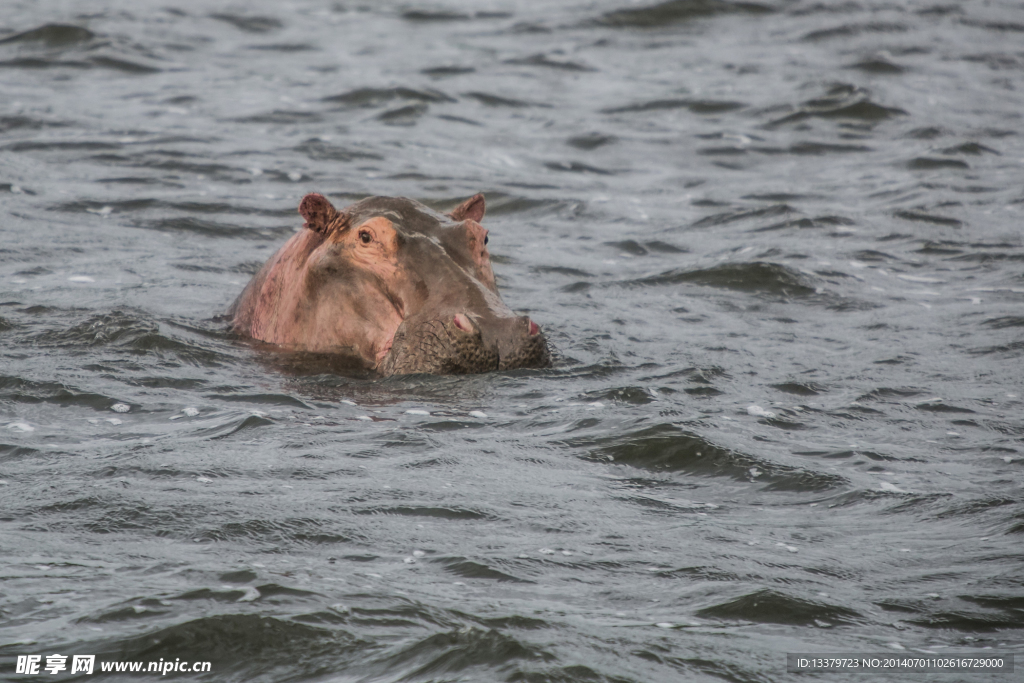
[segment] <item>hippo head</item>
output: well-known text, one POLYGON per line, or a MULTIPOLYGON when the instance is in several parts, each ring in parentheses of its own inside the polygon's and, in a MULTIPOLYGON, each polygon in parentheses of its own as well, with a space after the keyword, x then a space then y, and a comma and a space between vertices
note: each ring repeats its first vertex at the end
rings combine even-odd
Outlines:
POLYGON ((386 375, 410 373, 458 374, 549 365, 550 357, 544 334, 528 317, 515 315, 500 299, 490 263, 487 231, 480 225, 485 209, 484 197, 478 194, 445 215, 407 198, 370 197, 339 211, 323 196, 309 193, 298 206, 306 227, 294 236, 265 264, 233 306, 234 329, 258 339, 302 351, 344 354, 360 358, 366 366, 386 375))

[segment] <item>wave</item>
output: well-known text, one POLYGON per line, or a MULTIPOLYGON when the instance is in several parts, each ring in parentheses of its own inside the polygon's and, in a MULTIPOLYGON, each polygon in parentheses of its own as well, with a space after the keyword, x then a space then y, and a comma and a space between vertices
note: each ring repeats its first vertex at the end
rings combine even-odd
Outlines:
POLYGON ((618 464, 656 471, 675 472, 701 476, 725 477, 738 481, 765 484, 765 490, 788 491, 825 491, 845 486, 848 482, 841 476, 797 468, 776 463, 714 444, 703 437, 670 424, 662 424, 617 436, 571 440, 569 445, 588 448, 585 459, 597 462, 618 464))
POLYGON ((770 5, 748 2, 730 2, 723 0, 670 0, 659 4, 638 8, 625 8, 607 12, 593 22, 597 25, 615 28, 640 28, 647 29, 660 28, 676 24, 723 15, 742 14, 757 16, 771 13, 775 11, 770 5))
POLYGON ((816 288, 807 284, 805 277, 782 265, 764 262, 725 264, 703 269, 675 269, 647 277, 621 282, 627 286, 656 286, 686 284, 695 284, 724 289, 789 297, 809 296, 816 293, 816 288))
POLYGON ((696 614, 702 618, 746 621, 753 622, 795 625, 828 626, 861 622, 865 619, 859 612, 847 607, 801 598, 771 589, 762 589, 726 602, 699 610, 696 614))

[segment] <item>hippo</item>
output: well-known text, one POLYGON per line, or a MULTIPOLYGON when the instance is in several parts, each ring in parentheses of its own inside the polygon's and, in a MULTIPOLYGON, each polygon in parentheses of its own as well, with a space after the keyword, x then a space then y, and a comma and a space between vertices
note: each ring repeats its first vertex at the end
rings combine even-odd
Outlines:
POLYGON ((234 332, 293 351, 342 355, 355 360, 358 366, 383 376, 414 373, 459 374, 549 366, 551 357, 546 339, 539 326, 526 316, 513 314, 498 293, 488 251, 488 231, 481 226, 486 207, 483 194, 476 194, 445 215, 409 198, 376 196, 367 198, 338 211, 323 194, 307 194, 297 207, 305 225, 264 264, 228 311, 234 332))

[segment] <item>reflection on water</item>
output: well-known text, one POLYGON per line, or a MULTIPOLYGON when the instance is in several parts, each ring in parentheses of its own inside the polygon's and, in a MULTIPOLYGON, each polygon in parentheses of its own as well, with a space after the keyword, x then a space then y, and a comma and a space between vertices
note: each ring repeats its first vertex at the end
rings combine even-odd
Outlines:
POLYGON ((14 0, 0 14, 0 526, 0 667, 22 654, 96 654, 102 659, 211 660, 214 680, 786 681, 785 652, 1021 652, 1022 417, 1022 188, 1020 8, 1012 3, 625 2, 355 3, 141 4, 111 0, 91 8, 14 0), (271 253, 302 224, 294 207, 311 190, 343 205, 371 194, 410 196, 443 210, 481 190, 487 194, 490 247, 503 297, 543 326, 558 355, 553 369, 461 377, 360 377, 317 358, 288 356, 232 337, 219 317, 271 253))

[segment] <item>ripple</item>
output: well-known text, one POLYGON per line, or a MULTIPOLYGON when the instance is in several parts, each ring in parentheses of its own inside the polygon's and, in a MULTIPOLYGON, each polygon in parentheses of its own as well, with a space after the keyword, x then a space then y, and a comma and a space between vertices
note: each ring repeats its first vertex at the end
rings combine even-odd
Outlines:
POLYGON ((598 69, 576 62, 560 60, 555 60, 542 53, 527 57, 508 60, 504 63, 508 64, 524 66, 537 66, 564 71, 577 72, 594 72, 598 69))
POLYGON ((772 384, 771 386, 776 389, 785 393, 803 396, 814 396, 827 392, 826 388, 814 382, 786 382, 788 383, 772 384))
POLYGON ((228 675, 233 671, 247 671, 256 679, 266 667, 286 666, 295 672, 295 652, 340 658, 367 645, 339 629, 327 630, 263 614, 249 613, 213 615, 191 620, 134 637, 111 642, 105 648, 96 647, 105 659, 211 661, 216 662, 218 676, 228 675))
POLYGON ((616 171, 607 170, 579 162, 573 161, 571 162, 546 162, 543 166, 551 170, 575 173, 589 173, 601 175, 614 175, 616 171))
POLYGON ((494 515, 466 508, 452 507, 420 506, 375 506, 373 507, 352 509, 353 514, 366 515, 394 515, 414 517, 423 517, 450 520, 477 521, 492 521, 499 519, 494 515))
POLYGON ((96 34, 82 27, 63 24, 47 24, 0 40, 0 45, 16 43, 41 43, 49 47, 61 47, 72 46, 87 42, 95 38, 96 34))
POLYGON ((393 88, 360 88, 332 96, 324 97, 322 101, 340 104, 349 107, 371 108, 392 102, 396 100, 410 100, 425 103, 455 102, 456 100, 439 91, 433 90, 420 90, 403 87, 393 88))
POLYGON ((956 159, 952 159, 928 157, 918 157, 911 160, 906 164, 909 169, 916 170, 932 170, 948 168, 959 169, 970 169, 970 165, 964 161, 956 159))
POLYGON ((358 540, 351 536, 335 533, 329 530, 329 525, 317 520, 306 518, 294 518, 281 520, 266 520, 254 519, 241 522, 227 522, 217 527, 204 530, 197 535, 200 539, 211 541, 250 541, 265 544, 284 544, 288 546, 304 545, 343 544, 358 540))
POLYGON ((581 439, 569 441, 569 445, 589 447, 588 460, 627 465, 657 471, 679 472, 702 476, 723 476, 739 481, 766 483, 768 490, 803 491, 823 491, 845 485, 845 480, 837 475, 814 472, 782 465, 713 444, 697 434, 687 432, 674 425, 662 424, 619 436, 596 439, 581 439))
MULTIPOLYGON (((34 457, 42 453, 38 449, 12 444, 0 443, 0 463, 12 462, 19 459, 34 457)), ((2 379, 0 379, 0 386, 2 386, 2 379)))
POLYGON ((542 107, 549 108, 553 106, 545 103, 537 103, 504 97, 483 92, 476 91, 463 93, 464 96, 474 99, 486 106, 491 107, 523 108, 530 107, 542 107))
POLYGON ((743 221, 751 219, 768 218, 779 216, 787 216, 796 211, 793 207, 787 204, 776 204, 771 206, 761 208, 732 210, 705 217, 693 223, 691 227, 701 228, 724 225, 739 221, 743 221))
POLYGON ((231 13, 214 13, 209 15, 212 19, 227 23, 247 33, 261 34, 266 33, 282 28, 283 26, 282 22, 272 17, 251 15, 243 15, 231 13))
POLYGON ((996 614, 972 612, 965 610, 959 611, 936 612, 920 618, 905 620, 909 623, 926 628, 948 630, 960 632, 995 632, 1007 630, 1024 628, 1024 619, 1018 614, 996 614))
POLYGON ((234 435, 241 432, 245 432, 267 426, 271 426, 276 424, 274 421, 261 416, 253 414, 234 419, 208 428, 202 429, 194 433, 196 437, 214 440, 223 439, 234 435))
POLYGON ((386 124, 391 125, 412 125, 422 116, 428 111, 428 105, 421 103, 414 103, 386 111, 377 116, 377 119, 386 124))
POLYGON ((574 136, 566 140, 566 144, 579 149, 587 151, 595 149, 602 146, 610 144, 617 140, 614 136, 597 133, 590 133, 582 135, 574 136))
POLYGON ((908 27, 902 24, 886 22, 868 22, 862 23, 846 24, 826 29, 815 30, 803 36, 804 41, 821 41, 839 38, 846 38, 858 36, 866 33, 870 34, 879 33, 903 33, 908 31, 908 27))
POLYGON ((669 0, 659 4, 638 8, 626 8, 607 12, 595 21, 596 24, 615 28, 657 28, 700 19, 722 15, 735 14, 762 15, 772 13, 774 9, 766 5, 748 2, 728 2, 724 0, 669 0))
POLYGON ((195 341, 188 341, 163 333, 159 323, 126 311, 116 311, 94 316, 67 329, 45 331, 30 338, 31 343, 40 347, 63 348, 79 348, 114 347, 135 355, 153 355, 159 357, 171 357, 190 364, 211 367, 216 367, 227 360, 227 356, 195 341))
POLYGON ((205 397, 209 399, 230 402, 246 403, 262 405, 272 405, 284 407, 298 408, 306 410, 311 410, 314 408, 304 402, 292 396, 284 394, 243 394, 239 393, 233 394, 209 394, 205 397))
POLYGON ((785 296, 807 296, 815 293, 817 289, 804 283, 803 277, 782 265, 764 262, 752 262, 750 263, 725 264, 705 269, 675 269, 647 277, 623 282, 622 285, 658 286, 684 284, 695 284, 731 290, 785 296))
POLYGON ((455 22, 468 21, 472 19, 472 15, 464 13, 444 11, 408 10, 401 13, 401 17, 407 21, 421 23, 444 22, 455 22))
POLYGON ((494 581, 529 584, 535 582, 519 578, 494 569, 484 564, 472 561, 464 557, 445 557, 443 558, 432 558, 430 561, 441 565, 446 572, 468 579, 478 579, 494 581))
POLYGON ((871 100, 867 91, 856 86, 845 84, 837 84, 830 88, 824 96, 804 102, 795 112, 766 124, 767 129, 812 118, 834 119, 841 121, 850 121, 868 125, 872 125, 893 117, 909 115, 906 111, 898 108, 879 105, 871 100))
POLYGON ((909 221, 921 222, 952 227, 961 227, 964 223, 957 219, 931 214, 922 211, 906 210, 897 210, 893 215, 898 218, 909 221))
MULTIPOLYGON (((407 680, 475 679, 480 680, 493 680, 498 671, 508 671, 515 662, 521 661, 533 664, 556 660, 555 656, 537 647, 528 645, 492 629, 485 630, 477 627, 465 627, 450 631, 431 635, 379 660, 390 671, 401 671, 407 680)), ((540 680, 574 680, 561 677, 540 680)))
POLYGON ((293 148, 296 151, 306 155, 311 159, 319 161, 324 160, 346 162, 360 160, 384 160, 383 156, 370 152, 331 144, 316 138, 312 138, 293 148))
POLYGON ((104 68, 112 69, 124 73, 145 75, 159 73, 163 71, 163 69, 150 65, 134 61, 116 57, 104 56, 97 56, 89 60, 95 65, 104 68))
POLYGON ((19 377, 0 375, 0 396, 6 401, 31 404, 38 403, 46 403, 66 407, 78 406, 106 412, 113 405, 118 402, 115 398, 101 394, 83 391, 60 383, 31 381, 19 377))
POLYGON ((315 123, 323 120, 323 116, 315 112, 277 109, 270 112, 231 119, 231 121, 239 123, 280 124, 294 124, 315 123))
POLYGON ((1003 317, 993 318, 985 320, 983 324, 994 329, 1000 329, 1016 327, 1024 327, 1024 317, 1018 316, 1005 316, 1003 317))
POLYGON ((147 221, 137 224, 142 228, 159 232, 193 234, 213 238, 232 238, 241 237, 257 240, 279 240, 294 233, 294 226, 284 226, 273 228, 247 226, 192 217, 181 217, 177 218, 165 218, 147 221))
POLYGON ((872 74, 893 75, 905 73, 908 69, 879 56, 862 60, 850 66, 849 68, 857 69, 872 74))
POLYGON ((475 67, 459 66, 440 66, 421 70, 421 73, 436 78, 441 78, 462 75, 476 72, 475 67))
POLYGON ((703 618, 708 618, 768 623, 802 625, 834 625, 855 623, 863 620, 863 616, 853 609, 800 598, 770 589, 762 589, 721 604, 699 610, 696 614, 703 618))
POLYGON ((639 113, 662 110, 686 109, 697 114, 713 114, 724 113, 740 109, 748 105, 740 102, 707 100, 679 99, 662 99, 603 109, 601 113, 609 114, 626 113, 639 113))

